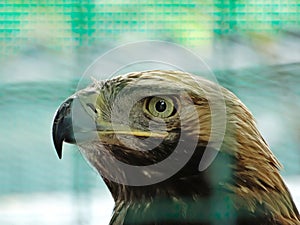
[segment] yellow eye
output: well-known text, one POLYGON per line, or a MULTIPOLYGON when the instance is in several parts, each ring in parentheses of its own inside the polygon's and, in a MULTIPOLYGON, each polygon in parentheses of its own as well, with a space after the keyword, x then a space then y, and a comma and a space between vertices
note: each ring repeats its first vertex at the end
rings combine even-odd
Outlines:
POLYGON ((172 116, 175 112, 176 111, 173 100, 169 97, 153 97, 148 101, 146 103, 146 107, 147 109, 153 116, 161 118, 166 118, 172 116))

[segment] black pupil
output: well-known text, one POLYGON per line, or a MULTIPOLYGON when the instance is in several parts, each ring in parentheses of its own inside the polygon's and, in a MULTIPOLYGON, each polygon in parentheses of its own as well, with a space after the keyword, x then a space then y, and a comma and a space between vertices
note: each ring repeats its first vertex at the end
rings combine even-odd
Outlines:
POLYGON ((158 112, 164 112, 165 111, 167 106, 165 101, 164 100, 160 100, 156 103, 155 107, 158 112))

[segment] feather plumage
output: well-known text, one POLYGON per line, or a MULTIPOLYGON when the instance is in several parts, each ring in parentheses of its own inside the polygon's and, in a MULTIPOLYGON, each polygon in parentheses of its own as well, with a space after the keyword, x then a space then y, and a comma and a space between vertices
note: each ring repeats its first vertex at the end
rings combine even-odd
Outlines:
MULTIPOLYGON (((257 129, 253 116, 242 102, 230 91, 202 78, 178 71, 160 71, 136 72, 114 78, 108 81, 96 82, 89 87, 75 94, 84 109, 86 103, 91 104, 98 114, 91 116, 97 125, 98 139, 87 139, 77 143, 84 155, 103 177, 115 200, 114 213, 109 225, 189 225, 196 224, 200 225, 221 224, 244 225, 250 224, 263 225, 295 225, 300 224, 299 214, 288 190, 279 173, 280 164, 257 129), (113 167, 113 160, 117 159, 125 163, 142 167, 160 162, 169 156, 180 142, 187 147, 196 140, 196 146, 190 158, 176 173, 162 181, 153 184, 137 186, 122 182, 143 178, 132 177, 121 170, 116 172, 121 175, 119 180, 112 181, 102 174, 119 169, 113 167), (118 116, 131 102, 133 97, 147 93, 161 93, 161 95, 173 95, 178 99, 175 115, 164 119, 164 128, 156 118, 145 112, 144 101, 145 96, 132 104, 127 118, 117 116, 116 120, 112 120, 112 111, 116 104, 118 116), (218 100, 221 94, 226 110, 226 130, 220 149, 209 149, 217 155, 207 170, 199 171, 198 167, 213 132, 220 132, 212 127, 213 117, 217 123, 220 118, 214 114, 222 106, 218 105, 213 110, 208 95, 218 100), (149 151, 137 151, 136 148, 145 149, 160 138, 162 143, 149 151), (155 138, 148 141, 147 137, 151 136, 149 124, 154 124, 153 133, 157 132, 155 138), (120 127, 108 133, 108 127, 116 124, 120 127), (118 133, 126 140, 126 144, 117 138, 118 133), (131 127, 127 134, 123 129, 125 125, 131 127), (89 94, 93 96, 94 102, 88 102, 89 94), (128 86, 130 91, 121 94, 128 86), (137 140, 131 136, 138 136, 137 140), (196 114, 190 113, 196 110, 196 114)), ((64 124, 61 119, 64 115, 57 115, 54 127, 54 137, 64 124)), ((142 176, 149 178, 162 171, 145 171, 142 176)), ((173 163, 165 171, 172 169, 173 163)), ((182 158, 186 153, 183 148, 182 158)), ((74 140, 71 137, 64 140, 74 140)), ((58 114, 63 111, 71 110, 59 110, 58 114)), ((180 161, 179 157, 174 161, 180 161)))

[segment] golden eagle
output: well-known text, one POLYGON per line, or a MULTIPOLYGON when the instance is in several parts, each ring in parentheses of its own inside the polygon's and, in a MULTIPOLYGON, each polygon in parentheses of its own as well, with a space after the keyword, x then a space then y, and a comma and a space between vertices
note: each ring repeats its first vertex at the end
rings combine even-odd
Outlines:
POLYGON ((108 187, 115 201, 115 206, 110 225, 222 225, 300 225, 300 216, 288 190, 279 173, 280 165, 257 129, 253 116, 239 99, 227 89, 207 80, 184 72, 155 70, 151 71, 129 73, 106 81, 96 81, 88 87, 77 92, 66 100, 57 111, 53 125, 53 138, 56 151, 61 159, 63 142, 77 144, 85 157, 99 173, 108 187))

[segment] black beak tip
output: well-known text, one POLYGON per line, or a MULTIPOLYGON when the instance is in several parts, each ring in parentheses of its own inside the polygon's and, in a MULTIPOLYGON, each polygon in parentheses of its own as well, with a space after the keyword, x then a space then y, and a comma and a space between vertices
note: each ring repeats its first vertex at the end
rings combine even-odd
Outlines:
POLYGON ((62 159, 62 152, 58 153, 59 160, 60 159, 62 159))
POLYGON ((54 139, 54 146, 57 154, 60 160, 62 157, 62 151, 63 141, 58 141, 54 139))
POLYGON ((62 157, 62 151, 63 141, 60 134, 59 135, 58 129, 58 125, 54 122, 52 130, 52 136, 55 149, 57 154, 60 160, 62 157))
POLYGON ((52 130, 52 135, 54 146, 56 150, 56 152, 60 160, 62 157, 62 152, 63 142, 72 138, 73 137, 71 116, 70 109, 71 111, 71 106, 73 99, 70 98, 65 101, 58 109, 54 118, 52 130))

